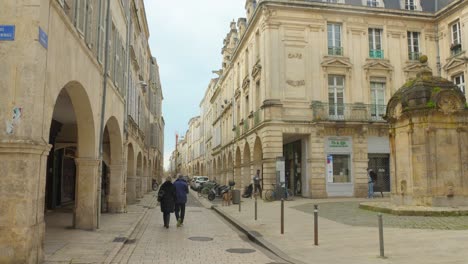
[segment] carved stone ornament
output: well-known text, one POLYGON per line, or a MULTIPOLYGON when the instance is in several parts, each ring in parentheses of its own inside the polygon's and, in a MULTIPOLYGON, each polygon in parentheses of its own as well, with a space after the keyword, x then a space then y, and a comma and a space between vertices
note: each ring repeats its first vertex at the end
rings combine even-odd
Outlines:
POLYGON ((402 105, 403 104, 399 103, 395 106, 393 113, 393 117, 396 119, 399 119, 401 117, 403 108, 402 109, 402 105))
POLYGON ((291 86, 297 87, 300 86, 304 86, 305 84, 305 80, 294 81, 292 80, 287 80, 286 83, 291 86))
POLYGON ((438 97, 437 104, 438 108, 445 114, 448 114, 456 112, 462 109, 463 109, 463 103, 455 94, 448 92, 441 92, 438 97))

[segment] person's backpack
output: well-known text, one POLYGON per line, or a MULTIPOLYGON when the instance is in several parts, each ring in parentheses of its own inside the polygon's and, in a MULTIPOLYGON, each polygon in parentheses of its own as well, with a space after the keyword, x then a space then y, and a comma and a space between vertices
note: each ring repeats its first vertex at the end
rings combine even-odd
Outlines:
POLYGON ((160 190, 158 193, 157 201, 160 202, 161 202, 161 201, 163 198, 165 193, 164 190, 160 190))
POLYGON ((374 181, 374 184, 377 180, 377 175, 374 171, 370 171, 370 177, 373 183, 374 181))

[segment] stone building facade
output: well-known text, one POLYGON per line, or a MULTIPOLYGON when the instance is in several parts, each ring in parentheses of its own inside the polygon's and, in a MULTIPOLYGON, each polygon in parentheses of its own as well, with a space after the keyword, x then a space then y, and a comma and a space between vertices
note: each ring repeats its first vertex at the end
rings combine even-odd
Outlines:
POLYGON ((143 0, 119 1, 97 0, 65 0, 35 1, 34 6, 28 1, 3 1, 0 11, 0 25, 7 25, 15 31, 8 40, 1 39, 0 52, 3 62, 0 66, 0 90, 2 94, 0 100, 0 175, 0 263, 41 263, 44 257, 43 243, 47 228, 44 219, 57 212, 66 213, 67 225, 79 229, 94 230, 99 228, 101 212, 124 213, 128 203, 132 203, 151 189, 151 180, 162 174, 164 121, 161 115, 162 94, 157 62, 152 56, 148 44, 149 34, 143 0))
POLYGON ((218 77, 211 80, 201 104, 205 132, 206 154, 202 163, 206 165, 208 175, 226 181, 234 179, 238 188, 246 186, 257 169, 262 171, 264 189, 272 188, 277 183, 276 166, 278 157, 284 160, 286 186, 297 195, 316 198, 339 196, 365 197, 367 192, 367 166, 378 172, 378 190, 391 191, 388 126, 383 118, 388 100, 407 79, 414 77, 423 65, 418 61, 421 54, 429 56, 429 66, 435 74, 454 81, 466 96, 465 81, 467 70, 465 48, 468 42, 468 32, 464 26, 468 18, 468 1, 349 0, 323 1, 247 0, 245 5, 247 17, 231 23, 222 51, 222 68, 216 72, 218 77))

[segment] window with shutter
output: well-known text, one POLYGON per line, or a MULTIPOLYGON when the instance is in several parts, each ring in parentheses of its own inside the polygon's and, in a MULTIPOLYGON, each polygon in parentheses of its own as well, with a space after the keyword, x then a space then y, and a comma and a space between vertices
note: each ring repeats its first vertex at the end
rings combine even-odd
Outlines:
POLYGON ((91 48, 93 47, 93 42, 94 24, 94 9, 93 5, 96 1, 88 1, 87 4, 86 20, 85 25, 85 40, 88 47, 91 48))
POLYGON ((106 11, 106 0, 99 0, 99 10, 98 37, 98 61, 102 64, 104 60, 105 31, 106 11))
POLYGON ((76 4, 75 23, 75 27, 77 28, 78 32, 84 35, 85 31, 86 15, 86 6, 87 0, 76 0, 76 4))

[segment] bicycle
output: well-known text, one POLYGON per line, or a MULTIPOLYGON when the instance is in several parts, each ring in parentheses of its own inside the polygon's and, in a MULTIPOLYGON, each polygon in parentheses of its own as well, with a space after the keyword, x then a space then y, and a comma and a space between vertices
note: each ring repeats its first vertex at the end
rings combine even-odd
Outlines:
POLYGON ((277 187, 276 184, 271 184, 273 185, 273 189, 268 190, 265 192, 265 196, 264 196, 266 201, 270 201, 279 200, 283 198, 288 201, 290 201, 294 199, 294 195, 292 191, 284 187, 277 187))

